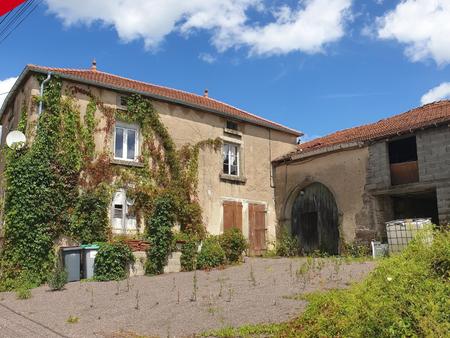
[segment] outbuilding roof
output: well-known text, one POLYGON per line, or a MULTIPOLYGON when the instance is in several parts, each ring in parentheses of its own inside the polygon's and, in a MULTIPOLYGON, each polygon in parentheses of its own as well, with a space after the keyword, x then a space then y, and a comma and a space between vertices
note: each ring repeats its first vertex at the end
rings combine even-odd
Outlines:
MULTIPOLYGON (((50 72, 63 78, 79 82, 125 92, 133 92, 159 100, 181 104, 186 106, 211 112, 228 118, 232 118, 277 130, 297 136, 303 135, 298 131, 261 117, 212 98, 162 86, 134 80, 97 70, 96 66, 86 69, 58 68, 34 65, 27 65, 17 83, 30 72, 46 73, 50 72)), ((2 109, 6 106, 7 97, 4 105, 2 109)))
POLYGON ((306 157, 308 153, 324 153, 330 151, 335 151, 348 145, 360 145, 372 141, 389 138, 396 136, 413 132, 417 130, 439 125, 450 122, 450 100, 444 100, 424 105, 391 117, 381 120, 377 122, 343 130, 303 143, 299 144, 297 150, 275 160, 276 161, 285 161, 302 154, 306 157))

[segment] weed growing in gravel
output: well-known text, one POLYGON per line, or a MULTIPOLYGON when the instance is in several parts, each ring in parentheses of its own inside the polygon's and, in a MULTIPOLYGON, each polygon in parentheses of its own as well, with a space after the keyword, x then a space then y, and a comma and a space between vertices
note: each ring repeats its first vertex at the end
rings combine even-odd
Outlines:
POLYGON ((118 296, 120 293, 120 283, 118 279, 116 282, 116 291, 115 295, 118 296))
POLYGON ((90 307, 93 308, 94 306, 94 290, 92 286, 91 291, 91 302, 90 307))
POLYGON ((71 324, 75 324, 79 322, 79 317, 70 315, 67 320, 67 323, 71 324))
POLYGON ((228 299, 225 301, 230 302, 231 302, 232 298, 232 288, 229 288, 228 291, 228 299))
POLYGON ((197 273, 195 270, 193 277, 193 288, 192 297, 191 295, 190 301, 195 302, 197 299, 197 292, 198 288, 197 281, 197 273))
POLYGON ((136 290, 136 297, 135 295, 136 302, 135 309, 138 310, 139 310, 139 303, 140 297, 139 290, 136 290))
POLYGON ((22 287, 17 288, 16 290, 16 294, 17 298, 23 300, 31 298, 31 291, 29 288, 21 286, 22 287))
POLYGON ((256 280, 253 269, 253 265, 251 263, 250 268, 250 276, 249 280, 253 286, 256 286, 257 285, 256 280))

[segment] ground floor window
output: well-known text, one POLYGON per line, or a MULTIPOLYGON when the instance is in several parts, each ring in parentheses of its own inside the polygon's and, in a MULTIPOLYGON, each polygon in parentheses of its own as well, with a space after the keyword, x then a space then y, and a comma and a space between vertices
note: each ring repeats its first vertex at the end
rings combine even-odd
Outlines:
POLYGON ((234 227, 240 229, 242 232, 242 203, 234 201, 223 201, 223 231, 234 227))
POLYGON ((112 224, 113 232, 126 234, 129 233, 133 233, 137 232, 137 228, 136 217, 135 212, 133 207, 134 201, 127 197, 125 189, 119 189, 114 195, 112 206, 112 224))

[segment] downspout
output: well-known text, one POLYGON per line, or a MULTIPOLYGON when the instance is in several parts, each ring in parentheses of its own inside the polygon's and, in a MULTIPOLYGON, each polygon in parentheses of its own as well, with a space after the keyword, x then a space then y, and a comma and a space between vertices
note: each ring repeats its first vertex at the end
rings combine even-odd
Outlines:
POLYGON ((43 106, 43 102, 44 86, 50 79, 52 74, 53 73, 49 72, 46 79, 43 81, 42 82, 40 86, 40 99, 38 112, 38 116, 40 116, 42 112, 43 106))

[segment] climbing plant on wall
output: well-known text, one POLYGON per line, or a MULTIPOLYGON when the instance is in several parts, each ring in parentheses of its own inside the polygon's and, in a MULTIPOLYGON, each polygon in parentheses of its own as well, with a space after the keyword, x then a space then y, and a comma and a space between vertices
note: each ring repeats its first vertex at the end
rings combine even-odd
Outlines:
MULTIPOLYGON (((44 281, 53 265, 54 255, 53 244, 60 235, 66 235, 81 242, 105 241, 109 236, 108 208, 114 191, 118 188, 127 188, 127 194, 135 200, 134 208, 151 228, 155 223, 149 220, 155 212, 155 203, 159 196, 170 196, 173 222, 178 222, 184 230, 202 237, 205 233, 197 196, 198 159, 200 150, 209 147, 217 150, 220 144, 219 140, 206 140, 193 145, 185 145, 179 151, 149 100, 137 95, 131 96, 128 101, 128 109, 124 111, 112 109, 104 104, 90 92, 75 86, 65 89, 64 95, 61 81, 54 77, 47 85, 42 99, 45 109, 39 119, 33 142, 21 149, 11 149, 6 151, 4 226, 5 241, 0 260, 0 280, 12 280, 25 273, 33 275, 37 280, 44 281), (110 164, 110 153, 113 128, 116 120, 139 123, 143 141, 140 161, 144 164, 144 168, 114 166, 110 164), (86 95, 89 100, 83 119, 73 97, 77 94, 86 95), (103 153, 96 153, 94 138, 95 132, 102 132, 106 134, 103 153), (99 130, 96 112, 106 121, 104 128, 99 130)), ((160 252, 167 252, 166 244, 171 241, 160 241, 160 252)), ((21 117, 19 126, 21 130, 27 127, 26 119, 21 117)), ((21 116, 29 116, 26 108, 21 116)), ((157 233, 156 228, 146 233, 157 233)))

